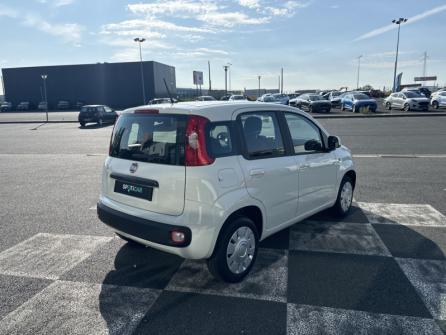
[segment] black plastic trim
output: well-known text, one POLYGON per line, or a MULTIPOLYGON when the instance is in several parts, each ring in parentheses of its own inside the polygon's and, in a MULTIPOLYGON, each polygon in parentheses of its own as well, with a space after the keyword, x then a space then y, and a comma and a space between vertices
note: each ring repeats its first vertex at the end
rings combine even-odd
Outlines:
POLYGON ((111 178, 126 182, 133 183, 143 186, 155 187, 159 187, 159 183, 157 181, 134 176, 120 174, 118 173, 112 173, 110 176, 111 178))
POLYGON ((155 243, 172 247, 183 248, 189 246, 191 242, 192 236, 190 228, 182 226, 178 226, 157 222, 126 214, 111 208, 99 202, 97 204, 97 211, 99 219, 104 223, 109 226, 124 233, 155 243), (185 234, 185 240, 183 244, 174 243, 170 237, 172 231, 178 231, 185 234))

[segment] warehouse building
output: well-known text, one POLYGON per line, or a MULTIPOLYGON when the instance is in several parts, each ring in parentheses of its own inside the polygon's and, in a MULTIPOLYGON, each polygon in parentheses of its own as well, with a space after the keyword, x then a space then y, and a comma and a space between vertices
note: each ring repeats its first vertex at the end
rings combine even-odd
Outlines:
MULTIPOLYGON (((44 100, 46 86, 47 97, 50 110, 56 107, 59 101, 67 101, 73 106, 80 103, 85 104, 103 104, 120 109, 143 104, 143 86, 140 62, 124 62, 122 63, 106 63, 34 67, 12 68, 2 69, 5 94, 5 100, 10 102, 15 106, 23 101, 28 101, 35 105, 44 100), (46 80, 42 79, 42 75, 46 75, 46 80)), ((172 95, 176 96, 176 88, 175 67, 152 61, 146 61, 142 64, 146 101, 158 97, 168 97, 165 81, 172 95)))

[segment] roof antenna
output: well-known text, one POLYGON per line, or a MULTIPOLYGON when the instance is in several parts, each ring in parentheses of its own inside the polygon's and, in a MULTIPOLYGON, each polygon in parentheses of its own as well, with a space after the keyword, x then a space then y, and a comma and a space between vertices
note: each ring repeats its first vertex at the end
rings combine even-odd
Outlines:
POLYGON ((173 104, 175 103, 173 98, 168 87, 167 83, 165 78, 163 78, 164 83, 170 99, 172 105, 173 104))

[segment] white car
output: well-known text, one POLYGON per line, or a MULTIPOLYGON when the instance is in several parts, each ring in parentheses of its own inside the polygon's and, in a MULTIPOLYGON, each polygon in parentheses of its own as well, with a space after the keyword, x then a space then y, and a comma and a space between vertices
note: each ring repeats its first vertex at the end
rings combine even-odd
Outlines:
POLYGON ((356 174, 351 152, 309 115, 295 108, 274 104, 250 102, 227 103, 218 101, 153 105, 128 109, 121 114, 113 130, 109 154, 103 169, 101 193, 97 208, 99 218, 125 240, 135 242, 190 259, 207 259, 208 267, 214 276, 228 282, 239 282, 248 274, 256 258, 259 242, 267 237, 327 208, 332 208, 334 214, 343 216, 349 211, 356 182, 356 174))
POLYGON ((431 96, 431 104, 433 108, 437 109, 441 107, 446 107, 446 91, 441 91, 437 93, 436 93, 431 96))
POLYGON ((228 100, 231 101, 242 101, 247 100, 247 97, 243 95, 231 95, 228 100))
POLYGON ((429 107, 429 99, 420 93, 413 91, 408 90, 404 91, 393 93, 382 102, 387 110, 395 109, 401 109, 405 111, 420 110, 427 111, 429 107))

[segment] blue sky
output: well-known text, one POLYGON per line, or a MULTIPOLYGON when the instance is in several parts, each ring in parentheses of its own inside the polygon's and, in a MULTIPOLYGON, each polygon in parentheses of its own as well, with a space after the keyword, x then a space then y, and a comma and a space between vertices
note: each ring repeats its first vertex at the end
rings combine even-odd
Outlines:
POLYGON ((399 70, 403 72, 403 83, 413 82, 413 77, 422 75, 423 68, 422 55, 428 52, 427 75, 437 75, 439 85, 446 85, 446 0, 360 0, 299 0, 295 1, 263 0, 169 0, 163 1, 81 0, 0 0, 0 28, 2 39, 0 53, 0 67, 11 67, 125 61, 137 61, 139 56, 134 37, 143 37, 148 40, 142 44, 144 60, 153 60, 176 66, 177 87, 192 87, 192 70, 203 70, 207 81, 207 60, 211 61, 213 88, 224 88, 224 64, 231 62, 231 89, 257 88, 257 75, 262 75, 261 87, 277 88, 280 68, 284 68, 284 89, 288 91, 305 88, 335 88, 343 86, 354 87, 356 83, 357 56, 362 55, 360 85, 369 84, 377 88, 389 87, 392 82, 397 30, 390 20, 403 16, 410 20, 401 27, 400 59, 399 70))

